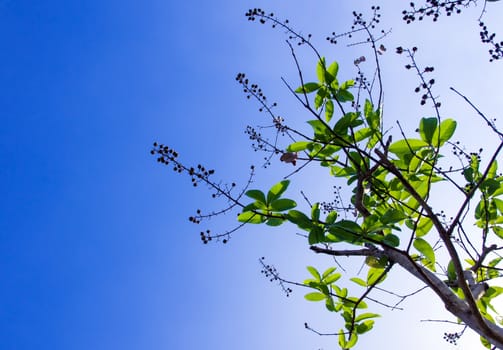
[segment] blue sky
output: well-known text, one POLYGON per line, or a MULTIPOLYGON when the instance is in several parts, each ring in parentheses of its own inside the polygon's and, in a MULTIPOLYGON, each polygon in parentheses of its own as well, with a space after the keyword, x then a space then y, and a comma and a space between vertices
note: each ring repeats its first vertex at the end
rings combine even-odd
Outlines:
MULTIPOLYGON (((350 66, 359 49, 327 48, 323 39, 328 32, 347 30, 352 8, 332 1, 183 2, 147 1, 47 1, 0 1, 0 74, 1 84, 0 173, 1 182, 0 235, 0 340, 3 349, 302 349, 335 348, 336 338, 321 338, 302 329, 305 321, 327 331, 338 329, 337 319, 325 314, 322 307, 304 302, 302 290, 287 298, 260 274, 259 257, 265 255, 288 277, 304 279, 304 265, 315 263, 328 267, 330 262, 310 254, 301 238, 284 239, 293 233, 253 228, 244 230, 227 245, 201 245, 197 228, 186 220, 197 209, 217 206, 204 191, 193 190, 188 179, 176 177, 169 168, 160 167, 148 153, 153 140, 174 146, 185 160, 207 164, 227 181, 244 181, 250 163, 259 164, 261 156, 251 152, 243 130, 247 124, 260 124, 264 117, 244 97, 233 77, 243 70, 262 85, 270 98, 278 101, 284 114, 294 113, 293 101, 279 79, 282 75, 295 81, 295 73, 281 32, 247 23, 244 14, 249 7, 263 7, 291 20, 303 32, 313 32, 328 56, 350 66)), ((445 21, 425 34, 420 28, 401 25, 398 8, 389 6, 390 48, 407 41, 426 46, 422 59, 443 72, 444 88, 455 82, 490 111, 501 111, 501 101, 483 91, 500 91, 500 64, 486 65, 486 49, 477 41, 476 9, 460 20, 445 21), (474 60, 482 63, 478 68, 469 64, 474 60), (460 33, 452 40, 451 32, 460 33)), ((398 57, 390 57, 384 68, 389 74, 391 115, 410 113, 410 102, 418 106, 413 77, 407 76, 398 57), (408 90, 400 85, 410 82, 408 90)), ((386 344, 391 327, 429 327, 419 323, 411 302, 412 317, 404 312, 378 327, 381 334, 368 335, 361 345, 386 344)), ((257 176, 257 186, 269 186, 290 170, 277 165, 257 176)), ((440 330, 428 339, 417 334, 417 349, 444 346, 440 330)), ((442 94, 453 101, 450 112, 470 111, 444 89, 442 94)), ((213 230, 225 229, 233 224, 233 215, 213 223, 213 230)), ((410 344, 410 339, 398 332, 395 349, 410 344)), ((425 112, 416 107, 411 118, 414 122, 425 112)), ((315 66, 306 56, 307 69, 315 66)), ((299 187, 313 185, 310 179, 299 187)))

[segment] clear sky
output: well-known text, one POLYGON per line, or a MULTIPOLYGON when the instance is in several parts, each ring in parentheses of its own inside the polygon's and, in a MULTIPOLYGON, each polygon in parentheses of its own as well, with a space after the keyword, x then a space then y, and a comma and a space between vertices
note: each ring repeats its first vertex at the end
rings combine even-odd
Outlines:
MULTIPOLYGON (((243 130, 247 124, 260 124, 264 117, 257 112, 257 106, 246 100, 233 77, 242 71, 258 82, 291 120, 303 120, 279 78, 283 76, 295 83, 296 74, 282 32, 247 22, 243 14, 251 7, 262 7, 290 20, 302 33, 312 33, 329 60, 341 61, 341 73, 349 79, 355 74, 351 63, 364 48, 329 47, 323 40, 328 33, 346 31, 351 23, 351 1, 169 1, 153 0, 21 1, 0 0, 0 191, 0 347, 7 350, 196 349, 336 349, 337 338, 316 336, 302 328, 306 321, 324 333, 338 330, 338 316, 327 315, 322 306, 306 302, 300 289, 287 299, 278 288, 261 276, 258 258, 265 255, 285 277, 300 280, 306 277, 305 265, 330 266, 331 261, 310 255, 305 242, 291 231, 251 227, 242 231, 227 245, 201 245, 198 228, 186 220, 198 208, 214 209, 217 205, 204 190, 193 190, 188 179, 175 176, 172 170, 159 166, 149 153, 153 140, 174 146, 187 162, 208 164, 225 180, 244 183, 250 163, 260 164, 261 155, 252 153, 243 130)), ((394 1, 383 1, 385 12, 383 29, 393 29, 384 43, 391 49, 383 60, 389 89, 385 96, 389 118, 411 121, 409 132, 414 130, 418 119, 431 111, 419 108, 419 98, 413 94, 415 78, 403 69, 404 60, 392 53, 397 45, 419 45, 421 61, 437 69, 438 88, 447 112, 460 120, 460 137, 469 144, 488 144, 485 128, 472 111, 446 90, 451 84, 472 97, 490 116, 501 111, 501 63, 487 64, 487 48, 479 43, 476 21, 480 8, 432 26, 430 22, 405 27, 394 1)), ((453 349, 441 339, 445 325, 419 322, 427 318, 437 318, 443 307, 436 301, 426 304, 406 302, 407 311, 383 312, 386 317, 377 321, 377 331, 363 338, 359 348, 453 349)), ((271 186, 291 169, 279 164, 258 174, 256 186, 271 186)), ((502 37, 501 4, 492 4, 486 19, 502 37)), ((318 179, 299 179, 299 187, 321 192, 318 179)), ((233 215, 213 223, 212 230, 223 230, 233 225, 233 215)), ((304 55, 307 69, 314 68, 314 58, 304 55)), ((462 349, 476 348, 467 342, 462 349)), ((362 10, 373 4, 361 3, 362 10)))

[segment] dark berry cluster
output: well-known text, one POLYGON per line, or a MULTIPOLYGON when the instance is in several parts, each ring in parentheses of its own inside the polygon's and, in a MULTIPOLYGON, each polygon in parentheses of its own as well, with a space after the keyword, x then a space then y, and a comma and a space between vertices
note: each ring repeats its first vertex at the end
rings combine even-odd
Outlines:
POLYGON ((243 93, 244 91, 247 95, 245 96, 249 99, 253 96, 257 98, 258 100, 263 101, 267 100, 267 99, 262 90, 257 84, 250 84, 249 80, 246 77, 244 73, 238 73, 235 79, 237 82, 243 86, 243 93))
POLYGON ((171 164, 173 165, 173 170, 178 173, 187 172, 191 178, 191 181, 194 187, 201 181, 208 183, 208 177, 213 174, 214 174, 215 170, 208 170, 200 164, 195 168, 190 166, 190 168, 185 166, 177 160, 179 154, 174 150, 162 144, 158 145, 156 141, 153 143, 154 148, 149 152, 153 155, 158 155, 157 160, 159 162, 166 165, 171 164))
POLYGON ((408 5, 412 8, 411 9, 402 11, 403 19, 406 23, 410 23, 416 20, 416 19, 420 21, 424 19, 424 17, 430 17, 433 21, 437 21, 441 14, 445 13, 446 16, 450 16, 455 13, 457 14, 461 13, 463 7, 467 7, 472 3, 476 3, 476 0, 446 0, 442 1, 434 0, 426 0, 426 4, 424 6, 416 7, 416 3, 412 2, 408 5))
POLYGON ((273 12, 267 15, 265 11, 259 8, 255 8, 253 9, 249 9, 245 14, 249 21, 254 21, 258 19, 260 23, 264 24, 269 18, 273 18, 274 16, 273 12))
POLYGON ((480 37, 482 42, 488 44, 492 45, 493 48, 489 50, 490 57, 491 55, 490 61, 498 60, 503 58, 503 41, 499 42, 495 41, 496 34, 494 33, 489 34, 487 27, 484 23, 485 22, 479 22, 480 28, 481 26, 480 37))
MULTIPOLYGON (((331 35, 326 37, 326 40, 333 44, 337 44, 337 39, 343 37, 352 38, 354 34, 358 32, 363 31, 370 35, 370 29, 375 29, 375 27, 380 21, 381 15, 379 6, 372 6, 371 9, 374 12, 370 20, 366 20, 363 14, 353 11, 353 23, 350 31, 343 33, 337 34, 336 32, 332 32, 331 35)), ((370 42, 374 43, 373 39, 369 37, 365 42, 370 42)), ((384 36, 385 32, 380 31, 384 36)))
POLYGON ((169 165, 172 161, 174 164, 174 171, 181 173, 183 171, 183 167, 180 166, 177 161, 178 153, 174 150, 165 145, 154 142, 153 145, 154 148, 149 152, 153 155, 157 155, 157 161, 163 164, 169 165))
POLYGON ((288 282, 280 278, 279 274, 274 266, 265 263, 265 257, 260 257, 259 261, 262 267, 261 273, 265 275, 271 282, 277 282, 285 293, 287 297, 292 293, 292 289, 284 285, 288 282))
POLYGON ((407 70, 414 69, 416 70, 420 78, 420 83, 414 90, 415 93, 423 92, 421 96, 420 104, 425 105, 428 99, 431 99, 436 109, 442 105, 433 97, 431 89, 435 83, 435 79, 432 78, 428 80, 425 78, 425 74, 430 73, 434 71, 434 67, 428 66, 421 70, 417 65, 414 59, 414 56, 418 50, 418 48, 414 47, 411 49, 405 49, 402 47, 396 47, 396 53, 399 54, 407 53, 409 58, 411 59, 411 63, 407 64, 404 66, 407 70))
POLYGON ((449 343, 455 345, 457 345, 457 342, 460 338, 462 334, 463 333, 459 333, 453 332, 455 333, 444 333, 443 339, 449 343))

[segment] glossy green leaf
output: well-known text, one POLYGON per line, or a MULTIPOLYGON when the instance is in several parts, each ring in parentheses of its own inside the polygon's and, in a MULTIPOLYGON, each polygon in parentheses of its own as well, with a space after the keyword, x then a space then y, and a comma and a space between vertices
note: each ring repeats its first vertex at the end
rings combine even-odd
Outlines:
POLYGON ((503 289, 502 287, 494 286, 490 286, 487 290, 484 296, 484 297, 489 298, 494 298, 502 294, 503 294, 503 289))
POLYGON ((499 226, 492 226, 491 228, 494 233, 500 238, 503 239, 503 228, 499 226))
POLYGON ((336 269, 335 267, 331 267, 329 268, 323 272, 322 276, 322 280, 323 279, 328 276, 332 274, 332 273, 337 270, 336 269))
POLYGON ((358 340, 357 334, 353 332, 346 343, 345 348, 345 349, 349 349, 355 346, 358 340))
POLYGON ((368 119, 368 117, 373 111, 373 105, 369 99, 366 99, 364 105, 364 114, 368 119))
POLYGON ((287 220, 288 220, 292 223, 297 225, 299 228, 304 229, 310 229, 313 225, 310 219, 303 213, 297 210, 290 210, 287 215, 287 220))
POLYGON ((266 220, 266 225, 274 227, 279 226, 284 223, 285 219, 281 218, 270 218, 266 220))
POLYGON ((341 329, 339 332, 338 339, 338 343, 340 348, 343 349, 347 349, 345 335, 344 331, 341 329))
POLYGON ((322 85, 319 84, 314 82, 311 82, 307 83, 302 86, 298 87, 295 91, 297 93, 310 93, 315 91, 319 89, 322 85))
POLYGON ((341 84, 340 89, 343 90, 347 90, 349 88, 354 86, 355 85, 355 81, 351 79, 349 80, 348 80, 341 84))
POLYGON ((254 224, 260 224, 264 222, 265 218, 261 215, 251 211, 247 211, 238 215, 238 221, 240 222, 254 224))
POLYGON ((368 270, 367 277, 367 285, 370 286, 375 284, 382 283, 385 279, 387 275, 383 275, 384 269, 382 268, 371 268, 368 270))
POLYGON ((359 315, 355 318, 355 322, 359 322, 366 319, 381 317, 381 315, 374 313, 364 313, 359 315))
POLYGON ((265 195, 262 191, 258 190, 248 190, 245 194, 245 195, 262 203, 266 203, 266 200, 265 195))
POLYGON ((324 282, 328 285, 337 281, 342 275, 339 273, 334 273, 324 279, 324 282))
POLYGON ((432 138, 437 128, 438 123, 438 119, 435 117, 431 118, 423 118, 420 120, 419 131, 422 140, 429 144, 433 143, 432 142, 432 138))
POLYGON ((327 141, 327 142, 332 139, 333 135, 332 131, 328 128, 327 128, 326 124, 318 120, 311 120, 307 122, 312 126, 312 127, 314 131, 315 137, 318 140, 323 141, 327 141))
POLYGON ((323 294, 318 292, 313 292, 309 293, 304 296, 306 300, 313 301, 321 301, 325 299, 327 297, 323 294))
POLYGON ((389 151, 399 156, 412 153, 424 147, 427 147, 428 145, 425 141, 417 139, 403 139, 398 141, 391 144, 389 148, 389 151))
POLYGON ((382 242, 387 245, 393 247, 397 247, 400 245, 400 241, 399 237, 395 235, 390 233, 385 236, 382 242))
POLYGON ((325 82, 326 63, 325 59, 323 56, 318 62, 316 69, 316 71, 317 77, 321 85, 322 84, 325 82))
POLYGON ((432 141, 433 145, 437 146, 441 146, 452 137, 455 131, 456 127, 457 124, 455 120, 451 119, 444 119, 436 129, 432 137, 432 141), (437 142, 440 141, 440 143, 437 142))
POLYGON ((307 266, 306 268, 313 277, 318 281, 322 280, 321 279, 321 277, 317 269, 312 266, 307 266))
POLYGON ((296 142, 289 145, 286 150, 288 152, 297 152, 302 151, 308 148, 312 143, 313 142, 302 141, 298 141, 300 142, 296 142))
POLYGON ((324 232, 322 228, 318 226, 312 226, 308 236, 308 242, 311 246, 312 245, 325 241, 325 239, 324 232))
POLYGON ((311 210, 311 217, 313 221, 319 221, 320 215, 319 202, 313 204, 311 210))
POLYGON ((492 179, 496 177, 497 175, 498 164, 496 160, 494 160, 491 164, 488 170, 487 177, 487 178, 492 179))
POLYGON ((279 212, 295 208, 297 205, 297 203, 291 199, 281 198, 271 202, 270 205, 271 210, 278 212, 279 212))
POLYGON ((325 108, 325 119, 327 123, 332 119, 334 111, 334 105, 333 101, 329 99, 329 100, 326 101, 325 108))
POLYGON ((279 198, 286 190, 287 189, 290 182, 289 180, 283 180, 273 186, 272 186, 267 195, 267 201, 266 203, 268 204, 279 198))
POLYGON ((421 237, 425 235, 430 231, 433 226, 433 223, 431 219, 427 217, 422 217, 419 221, 417 225, 415 233, 417 237, 421 237))
POLYGON ((338 73, 339 67, 338 63, 335 60, 327 69, 327 71, 332 77, 336 78, 338 73))
POLYGON ((363 287, 367 287, 367 283, 363 280, 357 277, 353 277, 351 278, 350 279, 350 280, 359 285, 363 287))
POLYGON ((360 323, 356 326, 356 330, 358 334, 362 334, 366 332, 367 332, 373 328, 375 321, 373 320, 367 320, 361 323, 360 323))
POLYGON ((354 99, 354 98, 353 94, 346 90, 342 90, 342 89, 337 92, 335 97, 338 101, 342 103, 347 102, 353 101, 354 99))
POLYGON ((432 270, 436 269, 435 268, 435 263, 436 259, 434 251, 430 244, 425 240, 421 238, 416 238, 413 243, 413 246, 428 260, 429 264, 426 266, 432 270))
POLYGON ((490 178, 485 179, 480 186, 480 188, 486 195, 490 196, 494 194, 500 188, 502 184, 498 181, 494 179, 490 178))
POLYGON ((380 220, 383 224, 390 224, 399 222, 405 219, 406 215, 400 210, 392 208, 390 208, 383 214, 380 220))
POLYGON ((337 218, 338 217, 338 213, 335 211, 331 211, 327 216, 325 220, 327 224, 333 224, 337 218))
POLYGON ((374 132, 371 128, 365 127, 367 128, 363 128, 356 131, 354 135, 354 138, 356 142, 359 142, 371 136, 374 132))

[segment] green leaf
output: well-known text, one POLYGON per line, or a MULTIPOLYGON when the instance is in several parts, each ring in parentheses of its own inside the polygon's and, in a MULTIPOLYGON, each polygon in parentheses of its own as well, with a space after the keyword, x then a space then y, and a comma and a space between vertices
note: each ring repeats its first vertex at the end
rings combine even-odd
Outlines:
POLYGON ((427 267, 434 271, 435 269, 435 263, 436 259, 434 251, 430 244, 428 242, 421 238, 416 238, 414 241, 413 245, 428 261, 427 267))
POLYGON ((500 238, 503 239, 503 228, 499 226, 492 226, 491 228, 494 233, 500 238))
POLYGON ((500 182, 496 180, 491 178, 487 178, 485 181, 484 180, 480 186, 480 189, 487 195, 491 196, 497 190, 501 187, 501 183, 500 182))
POLYGON ((331 267, 329 268, 323 272, 322 276, 322 280, 323 279, 328 276, 332 274, 332 273, 337 270, 336 269, 335 267, 331 267))
POLYGON ((309 293, 304 296, 306 300, 313 301, 321 301, 325 299, 327 297, 323 294, 318 292, 313 292, 309 293))
POLYGON ((265 204, 266 202, 265 194, 262 191, 258 190, 249 190, 244 194, 247 196, 260 202, 265 204))
POLYGON ((353 332, 347 342, 346 341, 345 349, 349 349, 355 346, 358 340, 357 334, 353 332))
POLYGON ((480 341, 483 346, 488 349, 491 349, 492 348, 492 344, 485 338, 481 336, 480 337, 480 341))
POLYGON ((327 68, 327 72, 335 79, 336 79, 338 73, 339 67, 338 63, 335 61, 327 68))
POLYGON ((313 225, 310 219, 303 213, 297 210, 290 210, 287 215, 287 220, 294 224, 295 224, 300 228, 306 230, 306 229, 310 229, 313 225))
POLYGON ((327 128, 326 124, 318 120, 311 120, 307 122, 312 126, 312 127, 314 131, 315 137, 318 140, 325 142, 327 142, 332 139, 333 135, 331 129, 327 128))
POLYGON ((364 109, 364 116, 368 118, 373 111, 373 105, 369 99, 367 99, 365 100, 364 109))
POLYGON ((400 210, 392 208, 390 208, 383 214, 380 220, 383 224, 393 224, 401 221, 406 218, 406 215, 400 210))
POLYGON ((344 331, 341 329, 339 332, 338 339, 338 343, 341 349, 347 349, 345 335, 344 331))
POLYGON ((420 122, 419 128, 419 132, 422 140, 429 144, 433 143, 432 142, 432 138, 437 128, 438 123, 438 119, 435 117, 431 118, 422 118, 420 122))
POLYGON ((492 179, 496 177, 497 173, 498 165, 496 160, 494 160, 491 164, 488 171, 487 176, 487 178, 492 179))
POLYGON ((288 152, 297 152, 302 151, 308 148, 312 143, 313 142, 302 141, 298 141, 300 142, 296 142, 289 145, 286 150, 288 152))
POLYGON ((367 287, 367 283, 363 280, 357 277, 352 277, 354 278, 350 278, 350 280, 359 285, 363 287, 367 287))
POLYGON ((335 273, 325 278, 323 281, 328 285, 337 281, 341 276, 341 274, 339 273, 335 273))
POLYGON ((382 268, 371 268, 368 270, 367 277, 367 285, 370 286, 376 284, 381 283, 385 280, 386 276, 386 275, 383 276, 384 269, 382 268))
POLYGON ((404 139, 398 141, 391 144, 389 148, 389 151, 399 156, 412 153, 420 149, 428 146, 428 145, 425 141, 417 139, 404 139))
POLYGON ((271 210, 278 212, 279 212, 295 208, 297 205, 297 203, 291 199, 281 198, 271 202, 270 205, 271 210))
POLYGON ((315 91, 319 89, 322 85, 319 84, 314 82, 311 82, 307 83, 302 86, 298 87, 295 91, 297 93, 310 93, 315 91))
POLYGON ((400 241, 399 237, 395 235, 390 233, 385 236, 382 242, 387 245, 393 247, 397 247, 400 245, 400 241))
POLYGON ((311 217, 313 221, 319 221, 320 215, 319 202, 318 202, 314 204, 311 209, 311 217))
POLYGON ((361 323, 356 326, 356 330, 358 334, 362 334, 372 329, 375 322, 373 321, 375 320, 367 320, 361 323))
POLYGON ((267 201, 266 203, 268 204, 279 198, 286 190, 287 189, 290 182, 289 180, 283 180, 273 186, 272 186, 267 195, 267 201))
POLYGON ((327 123, 331 121, 334 111, 334 105, 333 101, 329 99, 329 100, 326 101, 325 108, 325 119, 327 123))
POLYGON ((420 219, 417 225, 415 233, 416 235, 416 237, 421 237, 425 235, 430 231, 433 226, 433 223, 431 219, 427 217, 424 217, 420 219))
POLYGON ((456 271, 453 263, 452 260, 451 260, 448 265, 447 270, 447 274, 449 282, 450 281, 456 281, 457 279, 456 271))
POLYGON ((346 90, 344 90, 340 89, 336 94, 335 97, 340 103, 352 101, 354 100, 354 98, 353 94, 346 90))
POLYGON ((315 98, 314 103, 315 108, 318 109, 322 106, 324 101, 327 94, 326 89, 323 87, 317 91, 315 98))
POLYGON ((359 315, 355 318, 355 322, 359 322, 366 319, 373 318, 381 317, 381 315, 374 313, 364 313, 359 315))
POLYGON ((325 220, 327 224, 333 224, 337 218, 338 214, 336 211, 331 211, 327 216, 325 220))
POLYGON ((310 273, 317 281, 321 281, 321 277, 317 269, 312 266, 307 266, 306 268, 310 273))
POLYGON ((277 226, 279 226, 284 223, 285 219, 281 218, 270 218, 266 220, 266 225, 274 227, 277 226))
POLYGON ((265 218, 261 215, 251 211, 247 211, 238 215, 238 220, 239 222, 255 224, 260 224, 264 222, 265 218))
POLYGON ((488 288, 484 296, 491 299, 496 297, 502 294, 503 293, 503 289, 502 287, 492 286, 488 288))
POLYGON ((325 83, 325 79, 326 65, 325 57, 321 57, 321 58, 318 62, 316 69, 316 71, 317 77, 320 83, 321 84, 325 83))
POLYGON ((362 234, 363 232, 362 228, 355 222, 350 220, 342 220, 332 225, 332 227, 337 227, 342 229, 346 231, 346 232, 350 232, 356 234, 362 234))
POLYGON ((340 90, 346 90, 355 85, 355 81, 351 79, 346 81, 340 86, 340 90))
POLYGON ((367 138, 373 134, 375 132, 370 128, 366 127, 358 130, 355 133, 354 138, 356 142, 359 142, 367 138))
POLYGON ((312 226, 308 236, 308 242, 311 246, 312 245, 325 241, 324 232, 322 228, 318 226, 312 226))
POLYGON ((455 120, 451 119, 444 119, 440 124, 435 130, 435 131, 432 137, 432 142, 434 146, 441 146, 447 141, 451 138, 455 131, 456 127, 457 124, 455 120))

